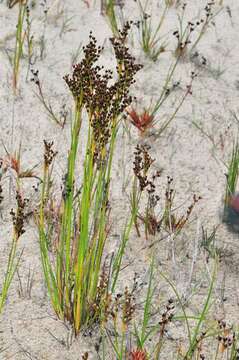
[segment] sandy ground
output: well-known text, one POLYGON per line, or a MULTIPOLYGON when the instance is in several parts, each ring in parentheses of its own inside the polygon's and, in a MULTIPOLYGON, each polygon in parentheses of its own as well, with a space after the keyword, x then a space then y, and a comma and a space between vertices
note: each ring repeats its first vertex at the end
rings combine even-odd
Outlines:
MULTIPOLYGON (((214 293, 216 301, 214 315, 238 324, 238 308, 239 304, 237 284, 239 268, 238 235, 230 233, 221 222, 220 214, 225 186, 226 163, 232 149, 233 140, 238 132, 238 123, 233 116, 233 111, 238 112, 239 80, 239 44, 238 40, 239 26, 239 5, 237 0, 225 0, 221 10, 197 47, 200 59, 203 55, 208 61, 204 67, 198 67, 198 62, 186 58, 178 64, 173 80, 181 85, 158 112, 156 128, 173 113, 177 102, 190 80, 190 71, 196 71, 198 75, 193 84, 193 94, 188 97, 174 120, 159 139, 152 135, 143 137, 128 123, 129 133, 120 130, 114 161, 111 192, 112 220, 112 231, 107 248, 108 254, 115 249, 129 210, 127 194, 129 195, 134 146, 139 142, 150 143, 155 168, 164 169, 159 184, 159 193, 164 194, 167 174, 173 177, 176 191, 176 204, 181 207, 179 212, 187 208, 194 193, 201 195, 202 199, 195 209, 191 221, 176 240, 176 257, 175 264, 167 257, 168 243, 162 242, 154 246, 160 269, 172 276, 180 292, 186 289, 189 279, 189 271, 195 249, 200 244, 202 224, 209 232, 219 223, 216 237, 217 245, 223 253, 218 273, 218 280, 214 293), (221 296, 225 284, 223 300, 221 296), (195 123, 203 130, 198 130, 195 123)), ((0 319, 0 359, 79 360, 84 351, 89 351, 89 359, 98 359, 94 349, 95 338, 81 336, 69 346, 70 329, 55 317, 46 292, 41 267, 37 230, 31 218, 21 239, 18 250, 24 249, 19 270, 24 290, 19 297, 19 279, 15 277, 10 290, 6 305, 0 319), (26 286, 29 269, 33 277, 32 293, 27 295, 26 286)), ((58 153, 55 169, 59 182, 64 175, 70 128, 69 117, 63 131, 50 119, 36 96, 36 87, 30 80, 32 74, 27 74, 27 62, 24 58, 20 64, 19 94, 14 98, 12 90, 12 67, 9 60, 12 56, 14 47, 14 33, 17 21, 18 6, 7 9, 6 0, 0 3, 0 138, 0 157, 6 158, 5 147, 10 153, 17 152, 20 142, 22 169, 36 167, 35 171, 40 176, 42 171, 43 139, 53 140, 58 153)), ((108 39, 112 35, 106 19, 101 15, 99 1, 89 1, 89 7, 81 0, 56 1, 50 0, 44 5, 48 8, 47 19, 44 23, 44 6, 37 4, 31 12, 36 58, 32 69, 38 69, 44 92, 57 114, 65 103, 69 114, 72 104, 71 95, 62 77, 71 71, 72 59, 80 45, 87 42, 90 29, 96 36, 99 44, 106 44, 101 61, 108 67, 114 66, 113 54, 108 39), (45 47, 41 60, 39 41, 44 36, 45 47)), ((147 107, 160 93, 170 64, 174 61, 175 39, 172 34, 178 27, 177 15, 181 8, 171 7, 162 30, 166 44, 166 50, 155 63, 145 57, 140 46, 137 28, 133 28, 129 40, 129 47, 144 67, 137 75, 137 81, 132 90, 142 107, 147 107)), ((9 211, 14 205, 14 172, 10 171, 3 179, 4 200, 1 206, 0 233, 0 273, 2 278, 5 270, 12 229, 9 211)), ((120 284, 131 283, 136 270, 142 282, 147 276, 150 250, 140 250, 147 245, 144 235, 140 238, 132 231, 124 263, 131 263, 121 274, 120 284)), ((192 308, 199 307, 207 288, 204 252, 199 248, 192 281, 195 285, 201 283, 191 303, 192 308)), ((185 19, 189 21, 203 11, 206 0, 189 0, 185 19)), ((125 19, 134 20, 140 19, 136 3, 130 0, 126 0, 123 11, 125 19)), ((31 199, 30 207, 37 206, 38 198, 32 187, 38 180, 27 179, 22 182, 25 193, 31 199)), ((153 0, 153 25, 162 8, 161 2, 153 0)), ((162 284, 160 296, 165 299, 170 293, 168 287, 162 284)), ((150 241, 154 241, 161 236, 157 235, 150 241)), ((173 355, 164 358, 173 359, 173 355)))

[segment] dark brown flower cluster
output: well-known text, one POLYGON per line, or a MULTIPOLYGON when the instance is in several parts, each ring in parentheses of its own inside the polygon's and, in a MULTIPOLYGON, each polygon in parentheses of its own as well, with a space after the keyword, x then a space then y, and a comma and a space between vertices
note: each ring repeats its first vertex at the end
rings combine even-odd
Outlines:
POLYGON ((202 331, 199 335, 196 340, 197 343, 197 347, 198 359, 203 360, 207 359, 206 358, 206 356, 204 352, 204 346, 203 346, 205 338, 206 338, 207 334, 207 332, 206 331, 202 331))
POLYGON ((166 332, 166 327, 172 320, 173 319, 175 306, 174 305, 174 300, 170 298, 167 302, 165 311, 163 312, 161 316, 161 320, 159 321, 160 329, 160 336, 163 337, 166 332))
POLYGON ((80 63, 73 65, 73 72, 71 76, 69 74, 63 77, 72 93, 75 100, 81 105, 87 101, 91 101, 95 91, 95 82, 102 78, 99 73, 102 67, 98 66, 94 66, 97 61, 98 60, 103 49, 103 47, 97 45, 96 39, 92 36, 92 32, 90 32, 89 39, 89 43, 85 46, 83 48, 84 57, 80 63))
POLYGON ((95 302, 92 307, 92 315, 96 323, 100 314, 101 320, 105 325, 111 319, 113 319, 114 323, 117 319, 121 319, 122 324, 126 327, 128 327, 133 317, 136 307, 134 294, 136 290, 136 285, 130 291, 128 287, 125 287, 124 293, 117 293, 114 298, 108 290, 108 275, 106 274, 102 274, 97 291, 97 297, 95 302))
POLYGON ((108 319, 108 317, 110 313, 111 297, 108 291, 109 280, 108 273, 106 270, 106 268, 104 264, 102 271, 102 272, 99 278, 99 282, 97 287, 97 291, 94 303, 91 306, 91 317, 95 319, 96 322, 98 319, 99 314, 102 312, 101 316, 103 316, 105 323, 108 319))
POLYGON ((82 360, 86 360, 89 359, 89 354, 90 353, 86 352, 82 355, 82 360))
POLYGON ((153 189, 155 189, 155 186, 152 180, 153 180, 157 177, 160 176, 159 172, 158 172, 154 175, 151 181, 148 176, 148 172, 151 166, 154 161, 149 154, 150 146, 146 145, 137 145, 134 154, 133 171, 139 182, 140 191, 144 191, 147 187, 149 193, 153 192, 153 189))
POLYGON ((130 292, 127 286, 125 289, 124 295, 123 308, 122 322, 123 321, 124 326, 128 326, 130 322, 131 321, 136 308, 134 296, 132 291, 130 292))
MULTIPOLYGON (((135 153, 135 157, 133 171, 139 182, 139 188, 142 193, 145 189, 147 191, 148 197, 147 205, 145 213, 143 214, 138 213, 137 217, 145 224, 145 235, 147 240, 149 232, 150 235, 155 235, 158 230, 159 232, 162 223, 161 219, 158 220, 155 214, 155 209, 160 199, 159 195, 156 192, 156 180, 161 176, 161 172, 159 170, 149 177, 148 172, 151 166, 154 161, 149 154, 150 147, 145 145, 137 145, 135 153)), ((137 230, 139 237, 140 235, 139 230, 137 230)))
POLYGON ((135 63, 135 58, 130 55, 128 49, 124 44, 127 36, 130 25, 128 22, 120 33, 119 37, 110 39, 114 49, 117 62, 117 68, 118 78, 115 83, 111 84, 113 77, 113 70, 107 70, 103 71, 104 66, 95 65, 103 49, 103 48, 97 45, 96 39, 90 33, 88 45, 83 48, 84 56, 83 60, 78 64, 74 65, 72 76, 66 75, 64 78, 72 93, 77 105, 81 108, 84 106, 87 110, 91 127, 92 127, 95 144, 95 157, 99 158, 108 142, 111 135, 112 126, 115 126, 118 117, 132 101, 129 91, 130 85, 134 83, 134 77, 136 73, 142 66, 135 63))
POLYGON ((48 141, 44 140, 44 149, 45 147, 44 154, 44 164, 47 169, 51 164, 54 158, 57 154, 57 152, 53 150, 53 141, 48 141))
MULTIPOLYGON (((233 330, 230 326, 228 326, 226 322, 222 320, 219 320, 218 322, 218 326, 220 331, 220 335, 218 337, 219 347, 219 351, 220 353, 224 353, 228 348, 232 347, 233 343, 235 345, 236 340, 236 336, 234 331, 233 330)), ((234 358, 237 359, 239 358, 239 351, 237 351, 237 357, 234 358)))
POLYGON ((213 14, 212 10, 214 5, 215 5, 215 1, 209 1, 205 7, 204 10, 205 8, 206 18, 207 20, 213 16, 213 14))
POLYGON ((26 217, 25 210, 26 207, 29 201, 29 199, 23 199, 23 198, 19 192, 17 192, 16 197, 17 205, 17 209, 15 212, 12 208, 9 214, 13 217, 12 218, 14 229, 15 234, 17 239, 25 232, 24 225, 26 217))

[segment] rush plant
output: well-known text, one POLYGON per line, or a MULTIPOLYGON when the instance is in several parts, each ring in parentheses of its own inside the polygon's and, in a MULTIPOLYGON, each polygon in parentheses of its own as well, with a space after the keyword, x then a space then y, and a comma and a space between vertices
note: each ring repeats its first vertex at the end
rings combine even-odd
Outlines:
POLYGON ((98 46, 95 38, 90 34, 88 45, 83 48, 84 56, 81 62, 73 67, 73 73, 64 77, 67 84, 73 96, 75 108, 71 129, 71 143, 67 159, 67 167, 61 199, 61 210, 56 224, 52 223, 53 231, 48 231, 50 222, 48 209, 51 202, 51 173, 52 163, 56 153, 53 149, 53 144, 45 141, 44 170, 40 210, 38 218, 41 257, 46 282, 52 305, 58 317, 71 323, 77 336, 82 327, 90 324, 99 318, 99 309, 94 306, 97 296, 105 245, 109 230, 108 225, 110 206, 109 192, 110 188, 112 162, 119 124, 122 112, 131 102, 129 91, 130 86, 134 81, 134 76, 141 66, 135 63, 133 58, 124 44, 130 25, 126 24, 119 37, 110 39, 115 53, 117 64, 117 79, 112 85, 113 75, 113 70, 106 70, 102 72, 103 68, 96 64, 103 48, 98 46), (88 122, 86 126, 88 131, 85 153, 80 155, 83 166, 82 176, 78 185, 79 176, 77 173, 76 162, 78 158, 78 148, 83 118, 83 110, 87 114, 88 122), (56 238, 53 255, 51 245, 55 236, 56 238))

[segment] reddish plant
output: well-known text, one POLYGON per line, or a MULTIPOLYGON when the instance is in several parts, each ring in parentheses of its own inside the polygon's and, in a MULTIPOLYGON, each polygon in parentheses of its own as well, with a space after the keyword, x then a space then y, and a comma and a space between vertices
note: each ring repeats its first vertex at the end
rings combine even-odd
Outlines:
POLYGON ((2 172, 5 173, 9 169, 13 170, 16 174, 18 178, 31 177, 36 177, 33 171, 33 169, 30 169, 22 170, 21 165, 20 153, 12 155, 10 155, 9 152, 5 158, 0 158, 0 162, 2 163, 2 172))
POLYGON ((145 350, 141 350, 137 349, 136 350, 132 350, 130 353, 130 360, 146 360, 148 359, 147 354, 145 350))
POLYGON ((144 132, 150 127, 154 124, 153 123, 154 116, 150 114, 147 110, 144 110, 143 113, 139 114, 138 114, 134 108, 132 108, 126 110, 128 115, 129 115, 131 123, 141 132, 143 133, 144 132))

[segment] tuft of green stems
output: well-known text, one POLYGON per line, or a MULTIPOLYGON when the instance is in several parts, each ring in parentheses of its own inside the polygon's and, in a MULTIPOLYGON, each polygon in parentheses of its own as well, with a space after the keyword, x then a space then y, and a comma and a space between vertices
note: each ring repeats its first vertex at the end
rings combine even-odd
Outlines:
POLYGON ((166 4, 157 26, 154 30, 152 24, 151 16, 146 13, 148 2, 147 0, 144 8, 140 0, 138 0, 138 3, 140 11, 141 20, 138 25, 140 33, 140 41, 143 52, 144 51, 145 55, 155 62, 158 58, 161 53, 165 51, 165 43, 159 44, 161 39, 159 36, 159 31, 160 31, 166 16, 168 9, 168 5, 166 4))

